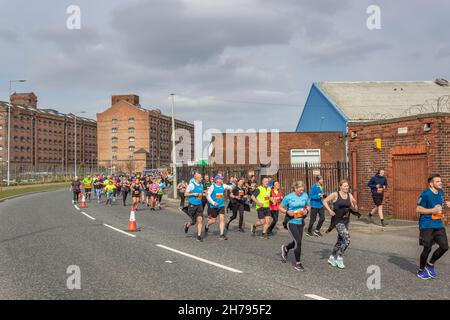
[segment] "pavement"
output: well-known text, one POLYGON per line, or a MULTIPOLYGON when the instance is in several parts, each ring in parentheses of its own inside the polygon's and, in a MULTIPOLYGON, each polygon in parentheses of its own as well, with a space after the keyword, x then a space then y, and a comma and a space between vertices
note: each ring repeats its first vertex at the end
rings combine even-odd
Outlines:
MULTIPOLYGON (((8 200, 0 204, 0 299, 167 299, 171 300, 190 299, 202 300, 253 299, 261 300, 270 299, 449 299, 450 255, 445 255, 436 265, 438 279, 425 281, 416 278, 417 262, 421 249, 418 244, 418 231, 413 227, 395 230, 373 233, 358 229, 355 219, 351 222, 350 229, 352 240, 345 256, 346 269, 342 270, 328 266, 327 259, 336 240, 336 231, 319 238, 304 237, 302 247, 302 262, 307 271, 299 273, 292 268, 294 254, 290 253, 288 263, 280 262, 280 245, 291 240, 283 228, 267 241, 251 236, 248 227, 245 233, 236 232, 236 223, 230 227, 227 241, 218 240, 218 226, 213 226, 205 241, 200 243, 195 241, 195 230, 191 229, 187 235, 183 230, 183 223, 188 220, 173 201, 166 199, 162 210, 153 212, 145 208, 136 212, 136 219, 141 232, 131 233, 126 232, 131 206, 123 207, 119 198, 111 207, 91 201, 86 209, 71 204, 71 194, 66 190, 57 190, 8 200), (67 285, 73 276, 70 270, 75 266, 80 269, 80 289, 69 289, 67 285), (380 289, 369 289, 367 283, 371 281, 371 270, 380 270, 380 289)), ((246 214, 248 223, 257 218, 254 211, 246 214)))

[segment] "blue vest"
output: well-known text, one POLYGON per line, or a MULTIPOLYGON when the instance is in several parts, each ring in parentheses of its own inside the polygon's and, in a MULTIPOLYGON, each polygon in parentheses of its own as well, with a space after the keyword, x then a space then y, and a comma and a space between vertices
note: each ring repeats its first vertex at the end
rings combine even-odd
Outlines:
POLYGON ((220 187, 215 184, 213 184, 213 191, 211 195, 211 197, 213 201, 218 203, 218 205, 217 206, 213 206, 211 203, 210 206, 212 208, 220 208, 225 207, 225 198, 224 200, 225 193, 225 189, 222 184, 220 187))
POLYGON ((202 202, 203 189, 203 185, 201 184, 196 184, 196 182, 191 182, 193 183, 195 187, 190 193, 197 193, 201 195, 199 197, 195 196, 189 196, 189 204, 196 205, 200 205, 202 202))

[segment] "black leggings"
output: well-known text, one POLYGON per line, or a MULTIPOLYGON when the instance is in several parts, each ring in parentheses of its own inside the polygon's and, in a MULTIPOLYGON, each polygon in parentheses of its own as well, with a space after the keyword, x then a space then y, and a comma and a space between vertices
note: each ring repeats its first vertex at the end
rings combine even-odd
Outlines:
MULTIPOLYGON (((424 247, 422 253, 420 257, 420 270, 423 270, 425 267, 430 253, 432 249, 432 247, 424 247)), ((430 260, 430 263, 433 264, 438 260, 445 254, 448 249, 449 248, 446 248, 438 247, 434 252, 430 260)))
POLYGON ((122 197, 124 207, 126 205, 126 201, 129 191, 130 190, 124 190, 126 189, 122 190, 122 197))
POLYGON ((320 232, 320 230, 325 220, 324 208, 311 208, 311 213, 310 220, 309 224, 308 231, 310 234, 312 231, 313 226, 316 220, 317 215, 319 215, 319 220, 315 230, 320 232))
POLYGON ((303 228, 304 228, 303 224, 299 225, 301 224, 288 223, 287 226, 289 232, 293 239, 293 241, 288 244, 286 248, 289 250, 294 249, 294 253, 296 262, 298 263, 300 262, 301 252, 301 247, 303 232, 303 228))
POLYGON ((74 202, 78 202, 80 191, 73 191, 73 198, 74 202))
POLYGON ((185 194, 181 192, 179 192, 180 200, 180 206, 182 209, 185 205, 185 194))
POLYGON ((242 203, 233 203, 233 207, 232 205, 233 210, 233 214, 230 218, 228 222, 229 225, 233 220, 234 220, 237 218, 237 214, 239 211, 239 228, 242 229, 244 216, 244 204, 242 203))
POLYGON ((272 221, 268 229, 269 234, 271 232, 272 232, 276 225, 278 221, 279 213, 277 210, 271 210, 270 212, 272 219, 272 221))

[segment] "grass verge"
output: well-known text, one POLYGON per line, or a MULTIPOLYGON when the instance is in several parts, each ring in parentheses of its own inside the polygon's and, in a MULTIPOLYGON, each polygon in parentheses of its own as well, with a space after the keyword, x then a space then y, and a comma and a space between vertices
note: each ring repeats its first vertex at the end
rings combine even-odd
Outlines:
POLYGON ((0 200, 14 196, 41 191, 54 190, 58 189, 67 188, 69 187, 69 184, 65 185, 66 184, 56 184, 58 185, 38 186, 32 186, 14 189, 0 191, 0 200))

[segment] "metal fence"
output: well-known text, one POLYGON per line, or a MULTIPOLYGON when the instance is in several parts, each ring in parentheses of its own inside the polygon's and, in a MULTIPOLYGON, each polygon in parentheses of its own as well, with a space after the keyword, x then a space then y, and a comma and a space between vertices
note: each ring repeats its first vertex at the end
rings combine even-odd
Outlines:
MULTIPOLYGON (((315 177, 321 175, 324 180, 324 193, 328 194, 338 190, 339 181, 343 179, 349 179, 349 164, 345 162, 338 162, 332 163, 306 163, 291 165, 279 165, 277 173, 270 176, 275 180, 280 182, 281 191, 285 194, 291 192, 291 187, 294 182, 300 180, 304 182, 306 186, 307 193, 315 182, 315 177)), ((207 174, 209 177, 213 177, 220 172, 226 179, 233 177, 239 178, 241 177, 248 181, 253 175, 259 183, 264 176, 261 175, 261 170, 265 167, 257 165, 207 165, 205 166, 189 166, 177 167, 177 172, 178 180, 184 179, 185 181, 189 181, 197 171, 203 175, 207 174)))
MULTIPOLYGON (((74 178, 75 171, 74 167, 48 166, 43 166, 39 168, 35 168, 31 166, 22 166, 20 169, 14 168, 10 171, 10 185, 29 184, 47 183, 54 182, 59 182, 70 181, 74 178)), ((102 167, 93 167, 79 166, 77 169, 77 174, 80 178, 88 175, 103 174, 109 174, 109 169, 102 167)), ((0 185, 7 185, 7 165, 3 166, 0 166, 0 185)))

